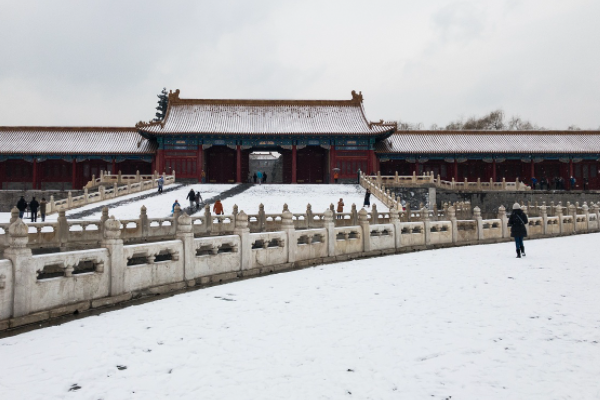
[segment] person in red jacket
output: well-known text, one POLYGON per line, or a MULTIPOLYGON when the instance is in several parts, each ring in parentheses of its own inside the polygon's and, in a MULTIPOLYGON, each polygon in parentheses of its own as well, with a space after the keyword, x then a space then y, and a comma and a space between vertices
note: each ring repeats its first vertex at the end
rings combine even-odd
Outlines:
POLYGON ((223 206, 221 202, 220 199, 217 199, 214 204, 213 208, 213 212, 217 215, 224 215, 223 206))

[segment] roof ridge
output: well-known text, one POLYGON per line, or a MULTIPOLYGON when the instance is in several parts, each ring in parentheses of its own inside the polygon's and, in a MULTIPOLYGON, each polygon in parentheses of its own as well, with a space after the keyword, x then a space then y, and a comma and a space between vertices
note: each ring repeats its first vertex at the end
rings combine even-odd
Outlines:
POLYGON ((136 132, 136 127, 105 127, 83 126, 0 126, 0 130, 4 131, 25 130, 38 131, 42 130, 53 131, 101 131, 105 130, 120 131, 127 131, 136 132))

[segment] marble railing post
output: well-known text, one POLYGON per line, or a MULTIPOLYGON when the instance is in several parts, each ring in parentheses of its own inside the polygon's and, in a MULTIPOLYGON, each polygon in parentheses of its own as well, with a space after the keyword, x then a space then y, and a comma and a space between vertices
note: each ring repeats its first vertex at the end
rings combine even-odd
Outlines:
POLYGON ((52 194, 50 197, 50 200, 48 204, 47 214, 50 214, 55 212, 56 211, 56 207, 54 197, 52 194))
POLYGON ((585 216, 585 231, 586 233, 589 232, 589 208, 587 204, 587 203, 584 202, 582 209, 585 216))
POLYGON ((564 231, 563 222, 563 210, 561 205, 560 204, 555 208, 556 212, 556 216, 558 217, 559 227, 559 234, 561 235, 565 233, 564 231))
POLYGON ((264 232, 266 228, 266 217, 264 207, 265 206, 261 203, 259 206, 258 217, 259 228, 259 232, 264 232))
POLYGON ((207 233, 211 233, 212 231, 212 217, 210 209, 210 205, 206 204, 204 208, 204 219, 205 225, 204 223, 205 232, 207 233))
POLYGON ((429 245, 431 241, 430 233, 431 227, 431 221, 429 217, 429 213, 427 208, 423 207, 422 206, 421 211, 424 228, 425 245, 429 245))
POLYGON ((307 229, 309 229, 313 227, 314 221, 314 215, 312 211, 312 206, 309 202, 309 204, 307 204, 306 216, 307 222, 306 220, 306 225, 307 229))
POLYGON ((480 241, 484 239, 483 220, 481 215, 481 211, 479 207, 475 207, 473 210, 473 216, 476 222, 477 228, 477 232, 478 240, 480 241))
POLYGON ((104 185, 103 185, 98 188, 98 189, 100 200, 104 200, 105 198, 105 189, 104 185))
POLYGON ((66 216, 66 211, 63 209, 59 211, 59 215, 57 219, 57 232, 59 247, 61 248, 61 252, 65 250, 67 246, 69 237, 69 228, 66 216))
POLYGON ((248 215, 242 210, 238 215, 233 234, 240 236, 240 264, 241 270, 249 270, 252 266, 252 245, 250 239, 250 230, 248 226, 248 215))
POLYGON ((452 241, 453 243, 457 243, 458 239, 458 228, 455 210, 453 206, 452 206, 448 208, 448 218, 451 222, 452 236, 452 241))
POLYGON ((287 258, 289 263, 296 262, 296 254, 297 242, 295 236, 295 229, 293 221, 293 214, 288 210, 284 210, 282 213, 281 226, 281 230, 286 233, 286 237, 288 248, 288 254, 287 258))
POLYGON ((331 203, 329 208, 332 212, 334 220, 335 223, 336 217, 336 211, 334 206, 333 203, 331 203))
POLYGON ((391 209, 390 210, 390 223, 394 226, 394 230, 395 248, 398 249, 401 247, 401 226, 400 222, 399 213, 397 209, 393 208, 391 209))
POLYGON ((183 247, 184 278, 188 286, 194 286, 195 284, 194 276, 195 258, 194 235, 192 231, 192 218, 184 212, 178 219, 177 229, 175 237, 183 242, 183 247))
POLYGON ((335 229, 335 225, 333 217, 333 213, 329 209, 324 212, 324 226, 327 231, 328 256, 331 257, 335 256, 335 246, 336 240, 335 229))
MULTIPOLYGON (((11 311, 12 317, 19 317, 29 314, 31 309, 30 292, 30 288, 36 284, 35 264, 33 262, 31 249, 27 248, 28 238, 28 226, 20 219, 18 219, 8 227, 8 241, 9 247, 4 250, 4 257, 8 259, 12 262, 13 276, 12 282, 5 283, 12 288, 13 306, 11 311)), ((6 286, 3 290, 7 290, 6 286)))
POLYGON ((9 221, 10 224, 14 223, 18 218, 19 220, 19 210, 15 207, 14 206, 11 210, 11 217, 9 221))
POLYGON ((358 225, 358 213, 356 204, 353 203, 352 205, 351 212, 351 220, 350 225, 354 226, 358 225))
POLYGON ((372 204, 371 219, 371 223, 374 224, 378 224, 378 212, 376 204, 372 204))
POLYGON ((543 234, 546 235, 548 230, 547 228, 548 224, 548 221, 547 208, 545 204, 545 202, 543 205, 539 207, 540 213, 542 218, 543 230, 543 234))
POLYGON ((120 227, 121 223, 113 217, 110 217, 104 224, 102 247, 107 249, 109 253, 109 265, 110 287, 109 292, 110 296, 117 296, 125 293, 125 275, 127 268, 127 263, 123 253, 123 242, 120 237, 121 233, 120 227))
POLYGON ((570 204, 568 206, 568 213, 572 218, 572 233, 576 233, 577 231, 577 226, 576 222, 577 216, 577 210, 575 206, 576 205, 570 204))
POLYGON ((359 224, 362 230, 362 234, 363 252, 367 252, 371 250, 370 235, 370 226, 368 218, 368 213, 363 207, 358 214, 359 224))
POLYGON ((139 222, 141 226, 141 234, 144 238, 148 236, 149 232, 149 220, 147 214, 147 208, 143 205, 140 210, 140 217, 139 215, 140 220, 139 222))
POLYGON ((88 204, 89 202, 89 192, 88 188, 84 188, 83 199, 83 204, 88 204))
POLYGON ((600 230, 600 208, 598 204, 599 203, 592 203, 592 212, 595 213, 598 226, 598 230, 600 230))
POLYGON ((73 207, 73 200, 71 191, 68 191, 67 202, 67 209, 69 209, 73 207))
POLYGON ((500 219, 501 228, 502 234, 502 238, 504 238, 509 237, 510 233, 507 225, 508 223, 508 218, 506 212, 506 208, 502 205, 501 205, 498 210, 498 219, 500 219))

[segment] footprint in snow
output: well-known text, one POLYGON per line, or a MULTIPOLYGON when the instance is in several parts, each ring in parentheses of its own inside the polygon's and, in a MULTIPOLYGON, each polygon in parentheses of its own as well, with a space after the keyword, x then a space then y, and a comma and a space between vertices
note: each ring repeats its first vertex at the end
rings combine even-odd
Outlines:
POLYGON ((69 392, 74 391, 78 391, 80 389, 82 389, 80 388, 82 387, 77 384, 73 384, 69 390, 69 392))
POLYGON ((119 365, 117 365, 117 369, 119 370, 123 370, 127 369, 127 366, 119 365))

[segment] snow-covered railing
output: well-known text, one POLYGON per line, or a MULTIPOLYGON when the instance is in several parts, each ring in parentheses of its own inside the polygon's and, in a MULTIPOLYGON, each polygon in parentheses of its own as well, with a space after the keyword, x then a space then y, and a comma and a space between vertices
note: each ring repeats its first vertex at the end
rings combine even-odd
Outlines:
MULTIPOLYGON (((100 178, 92 174, 92 179, 83 187, 90 189, 103 185, 111 185, 116 183, 118 186, 156 180, 160 175, 156 170, 154 174, 140 174, 138 170, 135 174, 122 174, 120 170, 117 174, 113 174, 104 171, 100 171, 100 178)), ((175 171, 173 171, 171 176, 163 174, 165 184, 175 183, 175 171)))
MULTIPOLYGON (((381 192, 391 197, 390 202, 394 199, 385 188, 408 187, 429 187, 433 186, 442 189, 458 191, 524 191, 531 190, 531 187, 518 180, 514 182, 508 181, 504 178, 499 182, 495 182, 491 179, 489 181, 483 181, 479 178, 475 181, 470 181, 466 178, 462 181, 456 181, 453 177, 451 181, 441 180, 440 176, 435 177, 432 172, 421 175, 416 174, 405 176, 398 175, 397 171, 394 176, 382 176, 378 171, 378 175, 365 175, 361 173, 359 180, 361 185, 366 189, 369 188, 378 199, 381 192), (377 193, 372 189, 377 187, 377 193)), ((388 205, 386 201, 380 199, 384 204, 388 205)))
MULTIPOLYGON (((50 200, 47 205, 46 215, 61 211, 65 211, 91 204, 159 187, 158 186, 158 180, 160 176, 156 173, 152 175, 139 175, 139 171, 137 175, 102 175, 102 177, 91 181, 84 188, 84 194, 79 196, 73 196, 69 190, 67 198, 59 200, 54 200, 54 196, 50 196, 50 200), (94 181, 98 181, 104 185, 89 185, 94 181), (89 189, 97 187, 97 191, 89 193, 89 189), (112 187, 104 186, 112 183, 112 187)), ((175 174, 171 175, 163 175, 164 185, 169 185, 175 183, 175 174)))
MULTIPOLYGON (((503 206, 499 208, 497 218, 483 220, 479 208, 474 208, 472 219, 458 219, 454 207, 446 209, 447 220, 433 220, 428 210, 422 210, 422 220, 402 222, 399 211, 393 208, 385 213, 363 209, 357 212, 355 225, 347 225, 346 221, 354 218, 352 213, 340 215, 348 218, 336 219, 331 209, 322 212, 322 227, 314 229, 295 228, 297 220, 287 208, 275 215, 278 222, 276 231, 250 232, 249 217, 243 210, 228 216, 212 216, 208 210, 204 216, 192 217, 178 210, 172 219, 151 219, 144 216, 134 220, 118 220, 104 216, 101 221, 63 221, 58 227, 51 224, 28 225, 17 217, 9 226, 4 225, 5 260, 0 260, 0 330, 126 301, 137 297, 154 295, 197 285, 212 284, 250 276, 304 267, 321 263, 453 245, 488 243, 510 240, 507 213, 503 206), (75 241, 82 250, 32 255, 31 244, 45 245, 58 237, 59 247, 66 247, 66 242, 75 241), (156 237, 169 237, 150 243, 125 243, 132 240, 149 239, 153 229, 156 237), (198 232, 209 234, 196 238, 198 232), (232 234, 219 234, 230 229, 232 234)), ((555 206, 556 216, 548 216, 549 207, 536 205, 538 216, 530 216, 527 228, 529 237, 546 237, 599 231, 600 207, 583 205, 555 206)))

